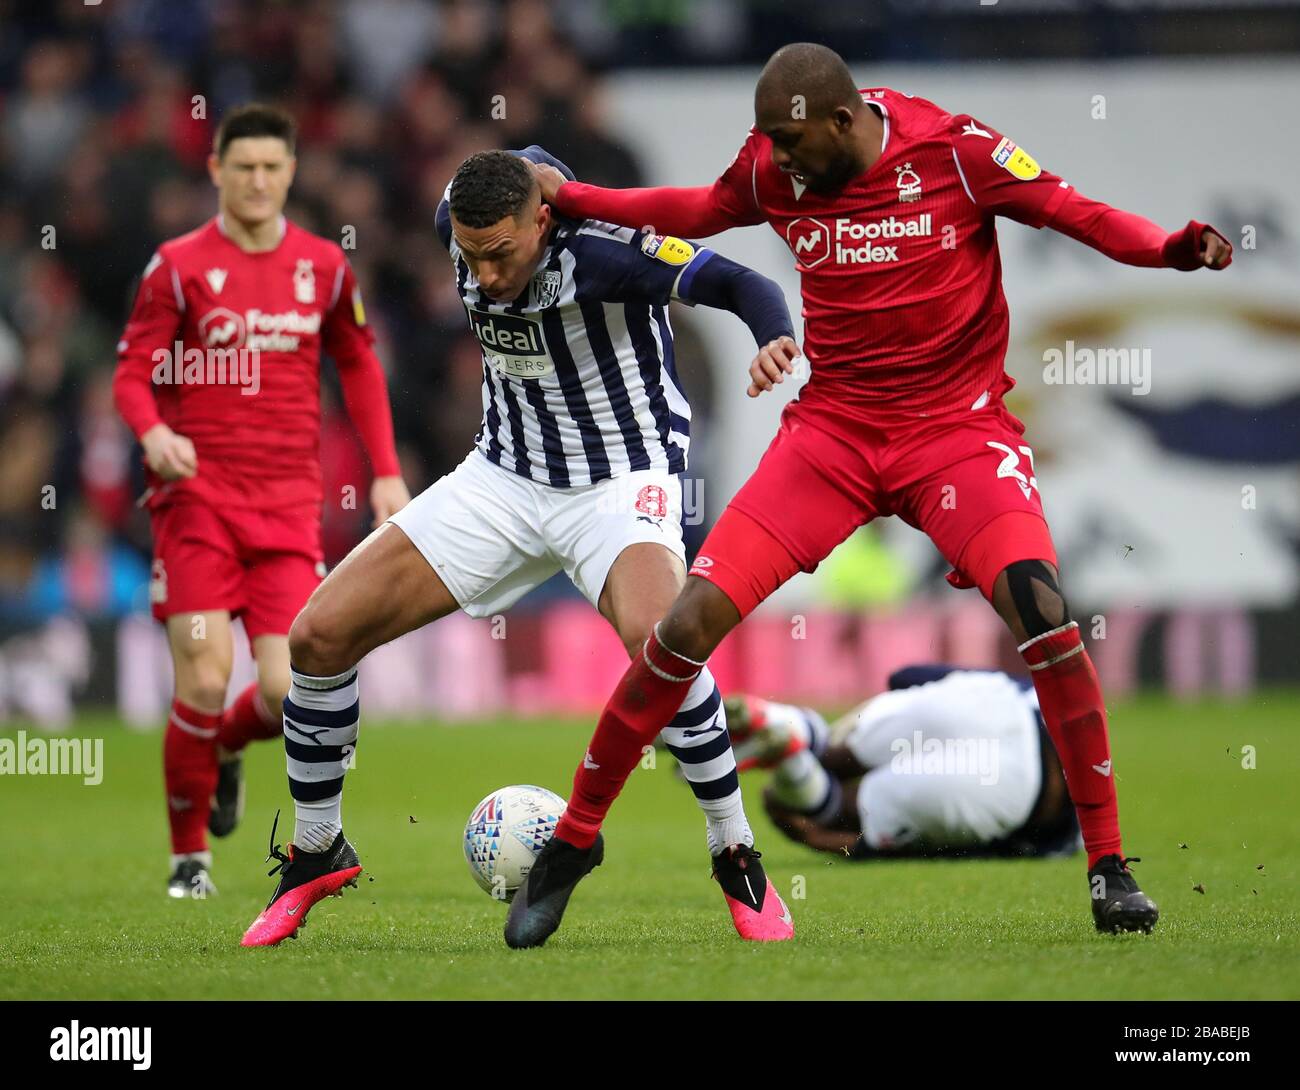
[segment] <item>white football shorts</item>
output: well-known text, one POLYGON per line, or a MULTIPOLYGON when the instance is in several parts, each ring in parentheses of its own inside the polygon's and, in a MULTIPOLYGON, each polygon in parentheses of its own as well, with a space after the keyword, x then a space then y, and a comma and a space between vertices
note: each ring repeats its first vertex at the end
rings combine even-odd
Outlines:
POLYGON ((661 543, 685 563, 682 529, 682 489, 678 476, 663 470, 642 470, 589 485, 561 489, 535 482, 495 465, 475 448, 455 470, 438 480, 388 520, 400 528, 428 561, 468 616, 485 617, 500 613, 561 570, 595 607, 611 567, 625 547, 644 542, 661 543))
POLYGON ((857 710, 852 727, 843 740, 860 763, 871 770, 862 779, 856 801, 866 844, 881 851, 901 847, 919 840, 950 845, 986 843, 1006 836, 1027 821, 1042 783, 1035 693, 1023 691, 1005 674, 960 670, 928 684, 881 693, 857 710))

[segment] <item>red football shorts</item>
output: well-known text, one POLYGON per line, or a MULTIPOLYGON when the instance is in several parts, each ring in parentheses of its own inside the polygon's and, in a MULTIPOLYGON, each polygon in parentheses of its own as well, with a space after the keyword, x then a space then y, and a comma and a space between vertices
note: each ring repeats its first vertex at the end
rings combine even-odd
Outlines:
POLYGON ((708 535, 689 574, 709 579, 727 594, 743 617, 797 571, 811 571, 857 528, 880 516, 895 515, 927 534, 954 569, 948 580, 958 587, 977 586, 989 598, 997 575, 1015 560, 1038 559, 1057 564, 1034 475, 1032 450, 1023 441, 1024 425, 999 401, 978 410, 879 426, 791 403, 783 415, 780 429, 756 469, 708 535))
POLYGON ((283 635, 325 574, 321 545, 319 504, 284 510, 253 510, 233 506, 223 511, 205 502, 181 501, 161 505, 152 512, 154 553, 150 591, 153 616, 163 622, 172 614, 223 611, 242 618, 249 640, 265 634, 283 635))

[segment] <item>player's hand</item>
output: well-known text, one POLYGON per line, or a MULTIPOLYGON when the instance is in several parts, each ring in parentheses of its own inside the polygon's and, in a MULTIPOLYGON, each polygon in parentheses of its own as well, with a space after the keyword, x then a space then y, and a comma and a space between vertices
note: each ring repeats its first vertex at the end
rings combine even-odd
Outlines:
POLYGON ((786 374, 794 374, 794 361, 802 356, 802 351, 793 339, 787 336, 783 336, 769 343, 761 349, 749 368, 751 383, 748 388, 747 395, 752 398, 758 397, 762 392, 772 390, 776 384, 782 383, 786 374))
POLYGON ((536 163, 529 160, 525 160, 534 174, 541 190, 541 198, 544 202, 553 203, 559 188, 568 180, 557 168, 545 163, 536 163))
POLYGON ((376 528, 401 509, 410 501, 410 494, 401 476, 375 477, 370 488, 370 505, 375 517, 371 528, 376 528))
POLYGON ((144 433, 140 438, 148 466, 163 479, 167 481, 193 477, 197 474, 197 458, 193 442, 188 438, 176 433, 165 423, 159 423, 144 433))
POLYGON ((1231 262, 1233 250, 1232 244, 1212 228, 1207 227, 1202 231, 1200 243, 1200 257, 1203 265, 1208 268, 1218 270, 1227 267, 1231 262))

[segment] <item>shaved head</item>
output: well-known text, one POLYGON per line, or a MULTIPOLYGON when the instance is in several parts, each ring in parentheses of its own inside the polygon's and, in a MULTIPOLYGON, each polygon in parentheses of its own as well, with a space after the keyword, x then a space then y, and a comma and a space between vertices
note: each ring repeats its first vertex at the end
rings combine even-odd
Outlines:
POLYGON ((762 71, 755 90, 755 109, 761 113, 785 111, 787 116, 826 118, 837 108, 856 109, 861 98, 849 69, 838 53, 828 47, 815 43, 802 42, 786 45, 774 53, 762 71))
POLYGON ((755 89, 755 127, 772 141, 772 160, 779 169, 794 176, 796 183, 818 192, 831 192, 845 185, 851 178, 867 169, 879 154, 882 132, 880 118, 865 105, 845 62, 834 50, 820 44, 803 42, 786 45, 773 54, 762 71, 755 89))

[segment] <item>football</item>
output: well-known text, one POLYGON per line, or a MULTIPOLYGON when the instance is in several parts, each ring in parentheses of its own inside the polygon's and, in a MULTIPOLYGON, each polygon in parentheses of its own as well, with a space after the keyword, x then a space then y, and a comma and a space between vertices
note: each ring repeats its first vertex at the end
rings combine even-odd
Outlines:
POLYGON ((547 789, 532 785, 515 785, 501 788, 488 795, 474 808, 465 827, 463 844, 465 856, 474 880, 489 895, 504 902, 509 902, 528 874, 537 855, 554 833, 559 819, 566 806, 565 800, 547 789))

